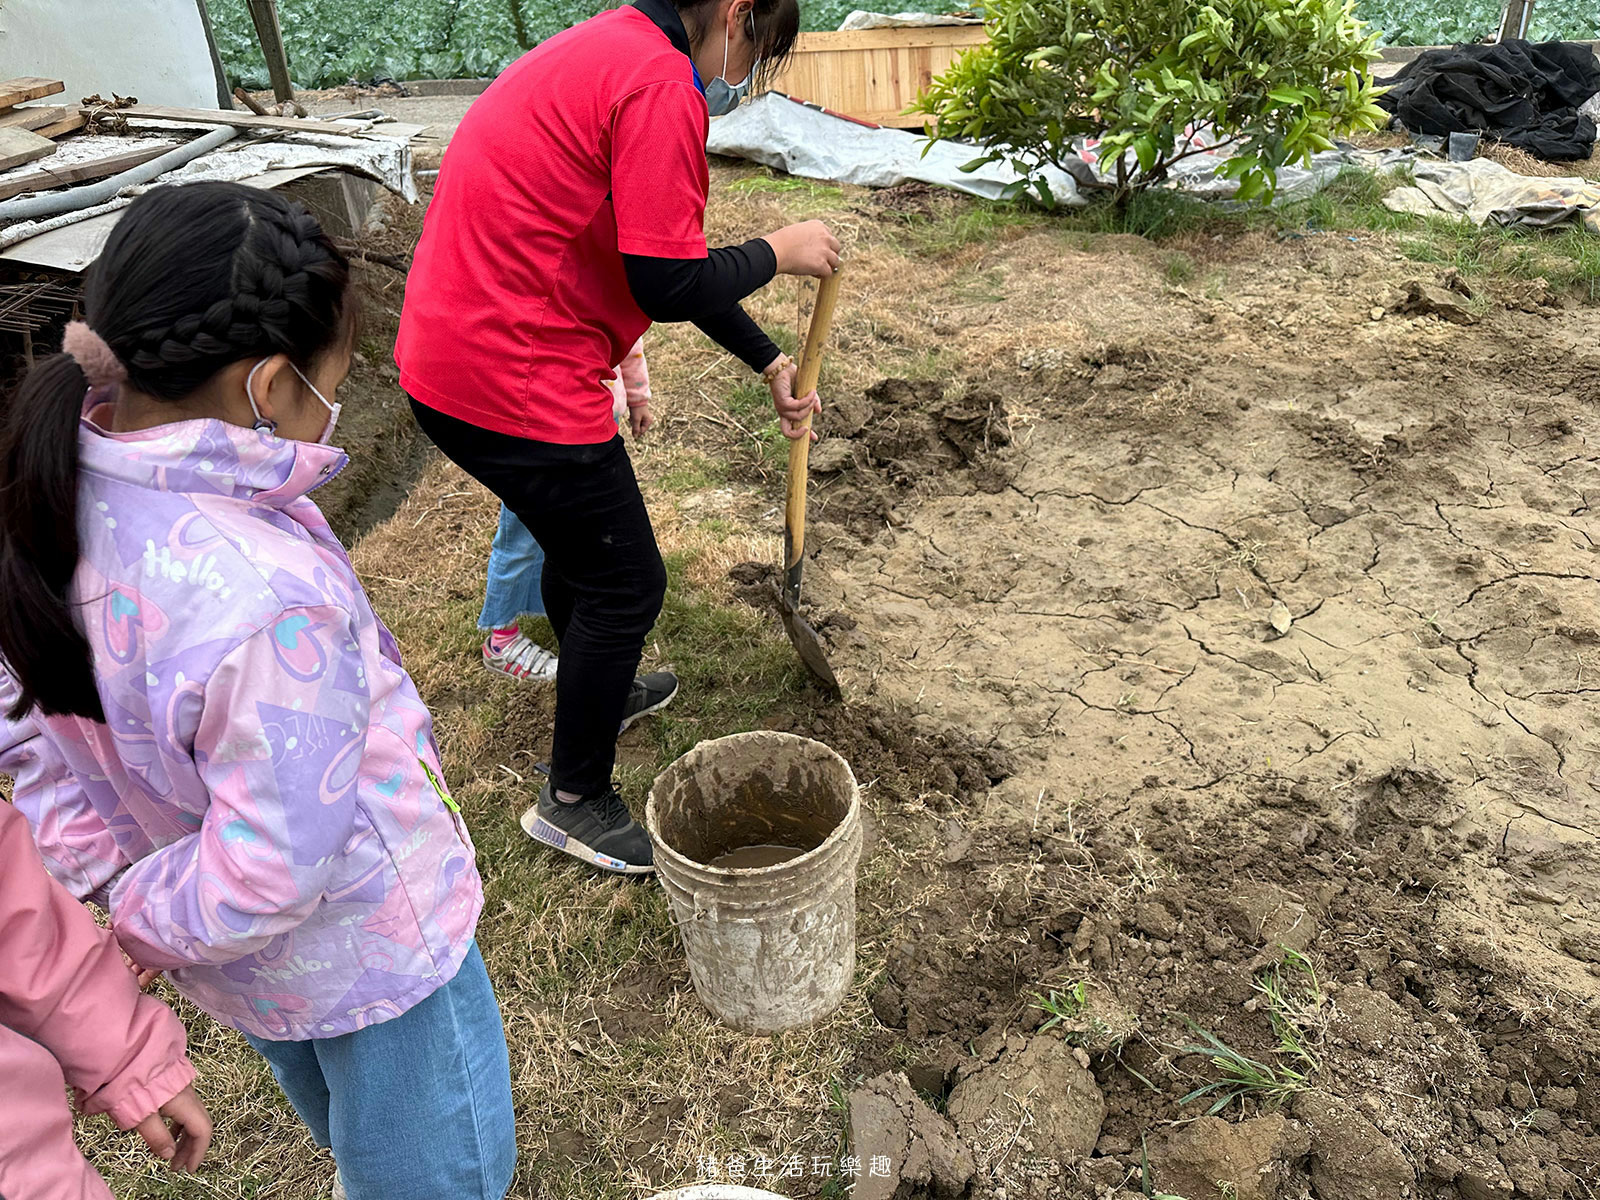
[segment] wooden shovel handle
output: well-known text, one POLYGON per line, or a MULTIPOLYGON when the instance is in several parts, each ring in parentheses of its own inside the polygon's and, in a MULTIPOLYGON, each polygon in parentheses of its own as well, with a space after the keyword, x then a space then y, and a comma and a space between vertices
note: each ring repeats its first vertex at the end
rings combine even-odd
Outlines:
MULTIPOLYGON (((788 466, 785 535, 785 568, 784 593, 791 606, 798 606, 804 542, 810 437, 812 415, 808 414, 803 423, 801 435, 791 440, 788 466)), ((794 395, 801 398, 815 390, 820 378, 824 346, 830 329, 839 289, 840 271, 836 269, 832 275, 821 281, 794 387, 794 395)))

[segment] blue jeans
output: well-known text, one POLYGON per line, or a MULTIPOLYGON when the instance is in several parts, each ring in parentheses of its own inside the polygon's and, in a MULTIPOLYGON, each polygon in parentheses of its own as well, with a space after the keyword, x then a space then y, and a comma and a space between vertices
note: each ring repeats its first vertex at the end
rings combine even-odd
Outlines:
POLYGON ((515 1128, 504 1025, 480 954, 474 942, 456 977, 399 1017, 342 1036, 302 1041, 272 1041, 245 1036, 269 1063, 280 1086, 318 1145, 332 1150, 350 1200, 502 1200, 510 1186, 516 1159, 515 1128))
POLYGON ((499 522, 488 563, 484 606, 478 624, 480 629, 489 630, 504 628, 516 623, 521 615, 545 616, 546 611, 542 595, 542 579, 545 556, 543 550, 526 527, 509 509, 502 505, 499 522))

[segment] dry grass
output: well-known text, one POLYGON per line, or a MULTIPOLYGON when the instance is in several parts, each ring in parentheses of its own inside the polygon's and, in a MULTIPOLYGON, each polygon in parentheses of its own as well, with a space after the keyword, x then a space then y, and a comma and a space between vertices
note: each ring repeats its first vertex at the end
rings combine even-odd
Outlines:
POLYGON ((1523 150, 1503 144, 1486 142, 1480 147, 1479 156, 1499 163, 1517 174, 1534 177, 1579 177, 1592 180, 1600 180, 1600 154, 1593 154, 1586 160, 1574 162, 1549 162, 1539 159, 1523 150))

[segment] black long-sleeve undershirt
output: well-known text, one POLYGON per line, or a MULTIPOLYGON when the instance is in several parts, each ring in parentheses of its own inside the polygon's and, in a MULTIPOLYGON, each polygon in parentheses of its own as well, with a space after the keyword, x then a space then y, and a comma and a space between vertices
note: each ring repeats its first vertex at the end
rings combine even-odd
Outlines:
POLYGON ((772 280, 777 266, 775 251, 764 239, 754 239, 740 246, 712 249, 705 259, 679 259, 623 254, 625 271, 631 293, 645 315, 655 322, 691 322, 719 345, 756 371, 762 370, 778 356, 780 350, 740 306, 740 301, 772 280))

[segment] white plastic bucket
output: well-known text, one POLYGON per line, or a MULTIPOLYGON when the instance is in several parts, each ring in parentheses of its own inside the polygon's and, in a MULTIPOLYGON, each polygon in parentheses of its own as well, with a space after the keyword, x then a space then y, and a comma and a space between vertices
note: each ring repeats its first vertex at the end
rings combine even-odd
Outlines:
POLYGON ((716 1017, 739 1030, 763 1035, 812 1023, 839 1007, 851 985, 855 964, 855 882, 862 846, 859 788, 847 762, 823 744, 782 732, 755 732, 706 741, 674 763, 654 782, 647 807, 646 825, 654 846, 657 875, 669 898, 697 994, 716 1017), (707 865, 731 850, 768 844, 797 847, 805 852, 772 866, 727 868, 707 865))

